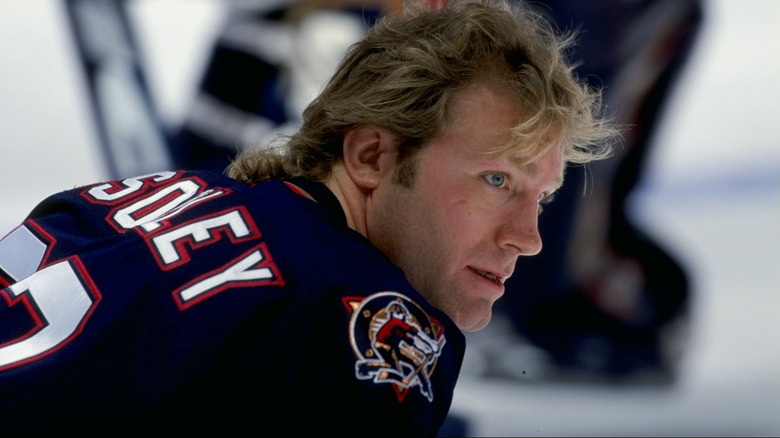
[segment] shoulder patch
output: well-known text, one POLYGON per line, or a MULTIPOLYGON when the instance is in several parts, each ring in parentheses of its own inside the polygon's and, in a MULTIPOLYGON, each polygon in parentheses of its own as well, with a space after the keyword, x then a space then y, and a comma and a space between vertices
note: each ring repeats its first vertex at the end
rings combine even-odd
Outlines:
POLYGON ((410 390, 417 388, 430 403, 434 400, 431 384, 431 378, 446 341, 442 325, 434 318, 430 317, 417 303, 399 292, 386 291, 376 293, 366 297, 347 297, 342 300, 351 314, 349 329, 350 343, 356 356, 355 375, 359 380, 371 380, 378 384, 390 384, 394 387, 398 401, 402 403, 410 390))

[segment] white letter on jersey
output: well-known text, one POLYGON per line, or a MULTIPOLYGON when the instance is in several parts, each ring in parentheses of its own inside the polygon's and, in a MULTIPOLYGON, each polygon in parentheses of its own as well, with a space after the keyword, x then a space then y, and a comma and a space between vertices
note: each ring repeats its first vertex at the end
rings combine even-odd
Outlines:
POLYGON ((152 195, 141 199, 117 211, 113 218, 120 226, 126 229, 132 228, 141 224, 155 220, 166 214, 196 195, 202 187, 192 180, 182 180, 164 188, 156 192, 152 195), (154 207, 147 211, 152 205, 165 201, 162 205, 154 207), (173 199, 168 200, 172 195, 173 199))
POLYGON ((208 274, 203 278, 179 290, 174 292, 174 298, 182 309, 189 307, 232 286, 242 286, 246 287, 270 285, 276 284, 280 285, 284 283, 275 264, 266 258, 267 250, 264 244, 260 244, 258 247, 231 263, 219 269, 208 274))
POLYGON ((191 223, 156 236, 151 239, 152 243, 160 257, 163 265, 168 266, 183 261, 188 261, 189 257, 180 243, 190 238, 197 244, 203 244, 211 240, 218 240, 219 236, 213 231, 220 228, 225 228, 237 239, 251 235, 252 231, 244 220, 240 211, 234 210, 224 214, 191 223))
POLYGON ((147 175, 129 178, 122 180, 121 184, 126 188, 111 193, 110 191, 116 187, 112 184, 108 183, 93 187, 87 193, 94 199, 100 201, 113 201, 129 195, 141 189, 144 185, 143 180, 152 177, 154 182, 158 182, 166 180, 176 175, 175 172, 166 171, 147 175))

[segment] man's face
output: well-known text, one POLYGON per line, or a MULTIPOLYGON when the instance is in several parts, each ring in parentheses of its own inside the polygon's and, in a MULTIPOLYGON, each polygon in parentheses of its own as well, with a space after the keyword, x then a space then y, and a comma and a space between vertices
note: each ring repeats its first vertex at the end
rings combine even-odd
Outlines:
POLYGON ((490 155, 485 153, 506 143, 509 128, 515 125, 520 115, 511 100, 501 93, 487 87, 476 87, 467 90, 453 104, 453 122, 448 132, 436 138, 416 156, 417 172, 411 188, 386 180, 368 199, 367 222, 369 239, 403 269, 410 283, 434 305, 447 313, 462 330, 475 331, 484 328, 490 320, 493 303, 504 294, 504 282, 513 272, 518 256, 538 254, 542 245, 537 226, 539 203, 561 185, 564 165, 558 148, 529 166, 522 166, 508 154, 490 155))

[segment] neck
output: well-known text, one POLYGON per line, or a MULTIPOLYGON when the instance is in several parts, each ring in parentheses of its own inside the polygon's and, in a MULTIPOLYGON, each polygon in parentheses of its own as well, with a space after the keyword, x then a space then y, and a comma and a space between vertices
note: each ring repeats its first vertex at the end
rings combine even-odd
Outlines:
POLYGON ((342 163, 338 163, 332 168, 331 175, 325 180, 325 184, 335 195, 344 211, 347 221, 348 227, 367 237, 366 213, 366 196, 364 192, 357 187, 347 173, 342 163))

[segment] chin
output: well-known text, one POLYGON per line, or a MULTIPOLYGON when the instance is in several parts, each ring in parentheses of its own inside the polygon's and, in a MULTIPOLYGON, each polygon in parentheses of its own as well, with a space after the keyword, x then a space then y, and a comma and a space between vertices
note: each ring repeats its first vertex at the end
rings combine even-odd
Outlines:
POLYGON ((466 326, 459 326, 460 329, 465 332, 476 332, 480 331, 485 328, 488 324, 489 320, 483 323, 474 325, 466 326))
POLYGON ((475 332, 479 331, 483 329, 487 326, 490 321, 493 313, 489 311, 483 314, 463 316, 454 320, 459 329, 465 332, 475 332))
POLYGON ((475 332, 484 329, 488 324, 492 317, 492 312, 493 300, 481 298, 470 298, 472 299, 454 300, 443 300, 438 303, 432 303, 450 317, 450 318, 461 331, 468 332, 475 332))

